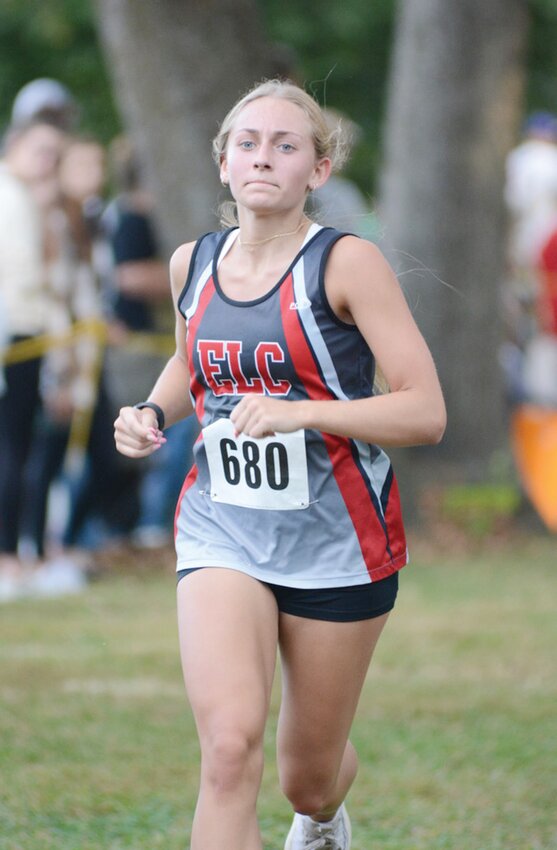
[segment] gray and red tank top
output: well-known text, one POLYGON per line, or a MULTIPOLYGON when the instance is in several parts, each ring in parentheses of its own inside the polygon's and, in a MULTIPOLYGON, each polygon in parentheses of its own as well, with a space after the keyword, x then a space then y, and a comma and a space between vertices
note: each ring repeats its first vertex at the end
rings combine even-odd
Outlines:
POLYGON ((357 328, 340 320, 331 309, 325 293, 324 270, 331 247, 345 234, 314 224, 288 270, 270 291, 254 301, 234 301, 219 287, 218 266, 238 236, 238 228, 205 235, 196 243, 187 280, 177 305, 186 322, 191 396, 202 429, 194 451, 195 462, 184 483, 176 511, 177 569, 207 565, 240 569, 261 580, 293 587, 328 587, 357 585, 384 578, 407 564, 407 552, 397 485, 388 456, 377 446, 311 429, 257 440, 236 434, 228 418, 237 402, 247 392, 290 400, 353 400, 373 395, 374 356, 357 328))

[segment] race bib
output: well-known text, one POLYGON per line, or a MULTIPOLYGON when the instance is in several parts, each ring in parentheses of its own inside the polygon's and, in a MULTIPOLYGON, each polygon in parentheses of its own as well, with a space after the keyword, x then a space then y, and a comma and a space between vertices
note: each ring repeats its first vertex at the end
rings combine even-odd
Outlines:
POLYGON ((234 427, 230 419, 222 418, 203 429, 203 437, 209 469, 211 486, 210 495, 212 500, 249 508, 276 510, 296 510, 306 508, 309 503, 309 488, 304 430, 268 437, 255 439, 242 434, 235 436, 234 427))

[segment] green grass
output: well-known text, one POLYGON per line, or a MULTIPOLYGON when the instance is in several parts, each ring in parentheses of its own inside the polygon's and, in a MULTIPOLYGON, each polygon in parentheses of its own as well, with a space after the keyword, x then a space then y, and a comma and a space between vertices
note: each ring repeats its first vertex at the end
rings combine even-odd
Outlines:
MULTIPOLYGON (((556 671, 557 640, 555 540, 518 543, 501 551, 431 560, 417 555, 412 566, 404 571, 399 603, 381 640, 367 682, 352 737, 361 756, 361 772, 348 800, 354 828, 353 850, 556 850, 555 802, 557 798, 556 671)), ((197 785, 198 750, 192 722, 183 693, 177 648, 173 578, 167 565, 159 571, 106 577, 77 598, 20 602, 0 607, 0 850, 186 850, 197 785)), ((289 808, 277 790, 273 745, 279 689, 277 685, 267 737, 267 763, 259 810, 268 850, 281 850, 290 820, 289 808)))

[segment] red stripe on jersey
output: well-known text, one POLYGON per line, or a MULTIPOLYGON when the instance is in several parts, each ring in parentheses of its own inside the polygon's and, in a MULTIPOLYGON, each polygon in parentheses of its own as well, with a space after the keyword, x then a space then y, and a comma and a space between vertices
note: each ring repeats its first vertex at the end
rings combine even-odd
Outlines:
POLYGON ((195 373, 194 360, 194 345, 199 325, 207 307, 215 293, 213 278, 211 276, 206 283, 200 296, 197 307, 193 315, 188 321, 187 338, 187 349, 190 377, 190 390, 194 397, 197 418, 201 423, 204 414, 205 390, 202 384, 198 381, 195 373))
MULTIPOLYGON (((185 479, 177 502, 174 519, 174 540, 176 541, 178 531, 177 527, 183 499, 186 493, 195 482, 197 480, 198 470, 197 465, 193 464, 185 479)), ((201 437, 201 434, 198 438, 198 441, 201 437)))
MULTIPOLYGON (((407 547, 405 533, 402 516, 402 510, 398 485, 396 478, 393 474, 387 503, 385 507, 385 521, 389 534, 389 540, 392 559, 392 563, 402 566, 407 562, 407 547)), ((374 572, 374 579, 379 580, 386 577, 391 574, 392 569, 389 563, 383 567, 374 572)))
MULTIPOLYGON (((353 525, 368 572, 372 580, 383 578, 402 565, 400 557, 394 559, 387 547, 388 543, 383 526, 366 485, 352 455, 351 444, 348 438, 322 433, 332 466, 335 479, 353 525)), ((294 300, 293 278, 290 274, 283 284, 281 290, 281 308, 282 322, 289 353, 297 373, 311 400, 332 400, 336 398, 321 377, 317 363, 305 337, 298 311, 288 309, 294 300)))
MULTIPOLYGON (((206 283, 200 296, 197 307, 193 315, 189 320, 187 331, 187 350, 190 375, 190 391, 194 395, 196 415, 200 424, 204 414, 205 388, 196 378, 194 364, 194 345, 199 325, 207 307, 216 291, 212 276, 206 283)), ((193 464, 185 479, 176 506, 174 521, 174 537, 176 541, 178 519, 180 514, 182 502, 185 494, 197 480, 198 470, 197 465, 193 464)), ((196 443, 202 439, 202 432, 197 438, 196 443)))

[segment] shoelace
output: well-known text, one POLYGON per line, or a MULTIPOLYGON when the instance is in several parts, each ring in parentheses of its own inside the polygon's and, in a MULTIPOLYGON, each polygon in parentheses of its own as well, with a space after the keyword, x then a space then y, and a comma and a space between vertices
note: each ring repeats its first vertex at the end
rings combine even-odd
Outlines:
POLYGON ((332 837, 322 836, 311 842, 305 846, 304 850, 340 850, 340 847, 337 842, 334 841, 332 837))
POLYGON ((313 840, 306 844, 304 850, 342 850, 341 846, 336 839, 335 832, 336 824, 328 823, 319 823, 313 822, 307 831, 308 837, 316 836, 313 840))

